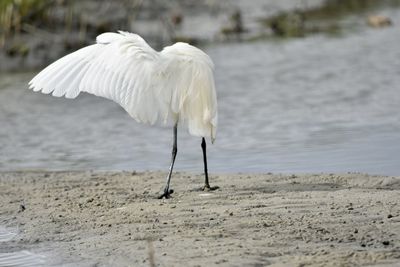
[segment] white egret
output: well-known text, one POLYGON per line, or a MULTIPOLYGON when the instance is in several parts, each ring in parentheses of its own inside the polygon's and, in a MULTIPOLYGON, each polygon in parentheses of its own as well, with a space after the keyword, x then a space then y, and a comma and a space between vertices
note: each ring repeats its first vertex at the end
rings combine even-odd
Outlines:
POLYGON ((164 191, 160 198, 169 198, 172 191, 169 187, 177 151, 177 127, 178 123, 186 125, 190 134, 202 138, 201 144, 203 155, 205 179, 204 190, 211 190, 208 177, 205 137, 210 137, 213 143, 215 139, 217 126, 217 102, 213 72, 213 63, 209 56, 201 50, 186 43, 179 42, 165 48, 160 52, 153 50, 139 35, 121 31, 117 33, 104 33, 98 36, 95 44, 87 46, 56 61, 37 74, 29 83, 29 88, 47 94, 51 94, 57 97, 76 98, 80 92, 85 92, 110 99, 122 106, 132 118, 141 123, 152 124, 160 122, 173 124, 173 146, 171 163, 164 191))

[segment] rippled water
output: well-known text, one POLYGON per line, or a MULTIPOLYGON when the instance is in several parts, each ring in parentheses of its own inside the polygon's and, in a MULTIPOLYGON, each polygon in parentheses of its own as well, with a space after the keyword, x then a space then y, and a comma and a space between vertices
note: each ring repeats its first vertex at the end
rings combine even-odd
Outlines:
POLYGON ((5 267, 11 267, 15 266, 24 267, 32 267, 43 266, 45 262, 45 257, 25 250, 19 251, 5 252, 1 249, 3 244, 6 244, 17 236, 17 229, 7 229, 0 225, 0 266, 5 267))
MULTIPOLYGON (((400 175, 400 47, 399 12, 393 10, 394 27, 379 30, 369 29, 339 37, 313 36, 302 40, 225 44, 207 47, 207 51, 215 62, 219 104, 219 127, 216 143, 209 147, 209 167, 212 172, 340 172, 355 171, 382 174, 400 175)), ((0 170, 31 169, 105 169, 166 170, 169 164, 172 139, 172 129, 165 127, 153 127, 137 124, 117 105, 108 100, 84 94, 74 100, 60 99, 28 91, 26 84, 33 74, 0 75, 0 170)), ((182 128, 179 133, 176 170, 202 171, 200 139, 188 135, 182 128)))

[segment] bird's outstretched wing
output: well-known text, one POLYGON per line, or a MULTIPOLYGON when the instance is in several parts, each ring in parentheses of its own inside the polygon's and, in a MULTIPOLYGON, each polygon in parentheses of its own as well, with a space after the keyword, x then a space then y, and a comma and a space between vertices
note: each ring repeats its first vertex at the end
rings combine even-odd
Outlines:
POLYGON ((152 124, 157 121, 158 117, 167 113, 165 104, 154 103, 159 99, 156 95, 160 86, 155 85, 159 70, 157 62, 160 56, 158 52, 152 49, 139 35, 125 32, 105 33, 98 36, 95 44, 85 47, 58 60, 43 70, 30 81, 29 86, 33 90, 59 97, 74 98, 78 96, 80 92, 85 92, 110 99, 118 103, 137 121, 152 124))
POLYGON ((217 108, 216 95, 213 74, 213 64, 211 60, 203 51, 188 44, 178 43, 165 48, 160 53, 154 50, 139 36, 132 33, 120 32, 118 33, 105 33, 97 36, 97 43, 83 48, 60 59, 47 67, 30 81, 29 85, 32 90, 59 97, 76 98, 80 92, 85 92, 110 99, 118 103, 138 122, 153 124, 158 120, 166 121, 170 118, 175 122, 179 121, 187 124, 189 131, 192 135, 215 138, 217 123, 217 108))

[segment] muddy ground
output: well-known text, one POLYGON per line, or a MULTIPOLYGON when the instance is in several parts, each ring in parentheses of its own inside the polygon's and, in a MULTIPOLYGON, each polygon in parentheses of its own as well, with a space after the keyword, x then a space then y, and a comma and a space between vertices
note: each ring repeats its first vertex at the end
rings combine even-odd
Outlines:
POLYGON ((155 172, 37 172, 0 172, 0 225, 19 233, 9 241, 0 243, 0 257, 25 250, 40 255, 44 266, 251 266, 400 266, 400 178, 353 174, 339 175, 333 174, 301 175, 255 174, 211 175, 212 184, 220 187, 218 191, 208 192, 198 191, 204 181, 201 174, 175 173, 171 184, 175 190, 171 199, 161 200, 154 198, 163 186, 165 173, 155 172))

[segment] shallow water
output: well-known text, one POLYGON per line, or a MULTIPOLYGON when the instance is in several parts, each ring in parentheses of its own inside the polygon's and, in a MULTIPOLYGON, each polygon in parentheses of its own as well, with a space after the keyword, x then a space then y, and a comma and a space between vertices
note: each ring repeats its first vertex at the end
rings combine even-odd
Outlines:
POLYGON ((45 257, 25 250, 19 251, 5 252, 1 249, 3 244, 7 244, 7 242, 12 241, 18 234, 16 229, 8 229, 0 225, 0 266, 8 267, 12 266, 29 267, 42 266, 45 262, 45 257))
MULTIPOLYGON (((216 79, 219 101, 219 127, 216 143, 209 146, 209 169, 213 172, 344 172, 351 171, 393 175, 400 175, 400 112, 400 47, 399 12, 388 10, 395 26, 378 30, 364 28, 360 31, 339 37, 317 36, 288 41, 262 41, 251 43, 221 44, 205 48, 216 64, 216 79)), ((151 169, 168 170, 173 131, 167 127, 153 127, 137 124, 116 104, 108 100, 84 94, 74 100, 60 99, 28 91, 26 84, 34 74, 0 75, 0 170, 31 169, 53 169, 140 170, 151 169)), ((202 158, 199 138, 189 136, 182 128, 179 133, 176 169, 200 172, 202 168, 202 158)))

